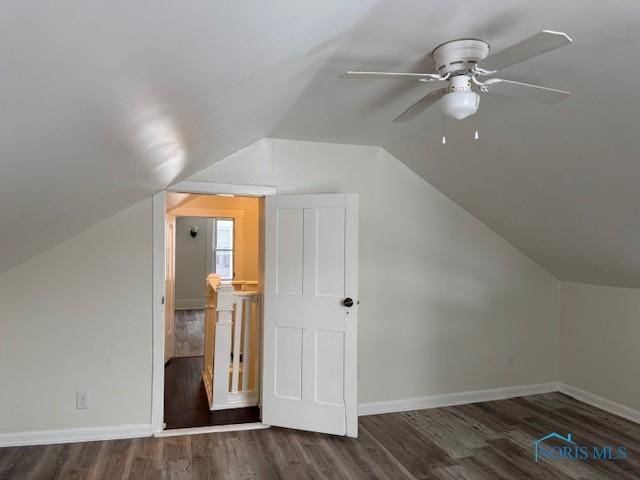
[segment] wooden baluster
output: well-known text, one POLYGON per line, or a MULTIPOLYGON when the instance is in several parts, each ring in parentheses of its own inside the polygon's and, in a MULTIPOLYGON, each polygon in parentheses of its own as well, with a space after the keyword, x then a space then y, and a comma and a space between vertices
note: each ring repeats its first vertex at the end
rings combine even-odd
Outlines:
POLYGON ((238 393, 241 350, 241 343, 243 323, 244 313, 244 302, 242 297, 236 297, 235 302, 236 309, 235 310, 235 315, 233 339, 233 359, 232 368, 231 393, 238 393))
POLYGON ((243 392, 249 392, 249 378, 252 368, 252 363, 250 347, 251 337, 252 297, 242 297, 243 309, 243 326, 244 330, 243 349, 243 364, 242 387, 243 392))

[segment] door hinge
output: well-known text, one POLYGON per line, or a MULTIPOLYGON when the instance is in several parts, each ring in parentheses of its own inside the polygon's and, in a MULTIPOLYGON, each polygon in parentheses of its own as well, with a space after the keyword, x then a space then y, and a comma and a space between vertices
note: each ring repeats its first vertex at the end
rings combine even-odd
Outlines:
POLYGON ((165 303, 165 298, 166 297, 162 296, 161 303, 163 306, 165 303))

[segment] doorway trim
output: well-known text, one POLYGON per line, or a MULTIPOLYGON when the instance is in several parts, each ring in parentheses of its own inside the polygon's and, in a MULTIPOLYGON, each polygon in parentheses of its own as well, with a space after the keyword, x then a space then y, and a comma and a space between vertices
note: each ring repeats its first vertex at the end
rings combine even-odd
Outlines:
POLYGON ((154 434, 164 431, 164 339, 165 317, 164 299, 165 291, 165 223, 166 205, 165 196, 167 192, 172 192, 215 195, 219 194, 262 197, 277 194, 276 186, 231 184, 185 180, 177 183, 154 195, 152 203, 152 345, 152 378, 151 429, 154 434))

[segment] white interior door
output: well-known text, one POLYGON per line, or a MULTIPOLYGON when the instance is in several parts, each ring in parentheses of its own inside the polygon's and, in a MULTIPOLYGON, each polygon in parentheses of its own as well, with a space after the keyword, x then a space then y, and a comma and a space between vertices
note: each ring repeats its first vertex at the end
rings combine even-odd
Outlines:
POLYGON ((264 424, 357 437, 357 336, 358 198, 356 194, 324 194, 320 195, 280 195, 266 197, 265 228, 264 345, 262 414, 264 424))

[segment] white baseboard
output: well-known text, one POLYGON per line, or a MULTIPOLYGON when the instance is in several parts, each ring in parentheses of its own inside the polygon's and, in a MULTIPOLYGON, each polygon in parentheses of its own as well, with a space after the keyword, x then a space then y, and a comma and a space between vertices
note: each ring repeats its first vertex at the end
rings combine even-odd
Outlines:
POLYGON ((379 402, 363 403, 359 405, 358 412, 360 416, 408 411, 451 406, 498 400, 530 395, 548 393, 558 391, 583 402, 636 423, 640 423, 640 411, 633 409, 592 393, 566 384, 553 382, 549 383, 509 387, 475 391, 470 391, 379 402))
POLYGON ((640 423, 640 411, 633 409, 592 393, 573 386, 562 383, 559 383, 559 391, 578 400, 636 423, 640 423))
POLYGON ((69 443, 96 441, 118 439, 148 437, 152 435, 152 429, 150 424, 133 424, 131 425, 126 425, 103 427, 96 427, 56 430, 40 431, 30 431, 11 433, 0 433, 0 447, 69 443))
MULTIPOLYGON (((640 412, 587 391, 566 384, 553 382, 548 383, 453 393, 379 402, 361 403, 358 409, 361 416, 459 405, 512 398, 558 391, 583 402, 636 423, 640 423, 640 412)), ((0 433, 0 447, 69 443, 147 437, 154 435, 151 424, 133 424, 116 426, 40 431, 31 431, 12 433, 0 433)), ((207 427, 200 429, 183 429, 171 431, 156 432, 154 436, 186 435, 190 434, 219 432, 235 429, 249 429, 268 428, 265 425, 259 423, 231 426, 207 427)))
POLYGON ((547 383, 530 385, 506 387, 475 391, 469 391, 396 400, 366 403, 359 404, 358 411, 359 416, 370 415, 442 407, 513 398, 515 397, 553 392, 558 390, 558 383, 547 383))
POLYGON ((204 309, 206 303, 204 298, 187 298, 183 299, 175 299, 174 309, 178 310, 195 309, 204 309))

